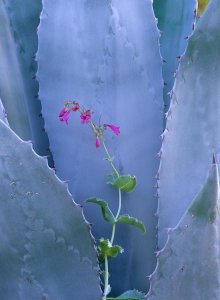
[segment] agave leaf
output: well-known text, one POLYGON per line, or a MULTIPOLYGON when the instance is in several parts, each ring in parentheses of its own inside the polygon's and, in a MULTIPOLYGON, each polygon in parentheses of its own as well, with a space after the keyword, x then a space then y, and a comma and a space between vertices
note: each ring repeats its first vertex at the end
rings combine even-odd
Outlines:
POLYGON ((167 228, 175 227, 192 200, 199 191, 205 182, 213 151, 215 152, 218 162, 220 151, 220 140, 219 136, 220 120, 220 107, 218 99, 220 94, 219 86, 220 70, 219 66, 220 54, 220 31, 219 33, 220 21, 219 17, 220 9, 220 2, 215 0, 210 3, 204 15, 200 19, 192 36, 189 40, 188 48, 184 57, 181 62, 173 93, 172 104, 168 114, 167 128, 164 134, 164 140, 161 152, 162 154, 159 175, 159 206, 158 210, 159 218, 159 248, 163 247, 167 238, 167 228))
POLYGON ((18 299, 32 299, 36 300, 47 299, 82 299, 86 300, 90 297, 97 300, 101 298, 97 268, 97 260, 93 242, 90 233, 89 227, 82 215, 82 211, 73 201, 64 184, 55 175, 53 170, 49 169, 46 160, 38 156, 34 153, 30 144, 19 139, 4 123, 0 120, 0 138, 2 142, 0 146, 0 187, 1 191, 0 198, 0 275, 0 298, 5 300, 18 299))
POLYGON ((151 277, 151 288, 146 298, 148 300, 165 300, 169 299, 188 300, 193 300, 197 299, 204 300, 218 300, 220 291, 219 282, 219 276, 220 272, 219 263, 219 249, 220 243, 219 228, 220 224, 219 205, 219 182, 218 169, 216 164, 214 164, 207 181, 201 191, 193 201, 177 226, 169 231, 169 237, 164 249, 158 253, 158 263, 155 271, 151 277))
POLYGON ((3 1, 0 1, 0 39, 1 37, 0 47, 0 96, 8 116, 8 120, 11 127, 20 137, 26 140, 31 140, 31 131, 29 122, 28 118, 27 101, 27 97, 24 85, 22 72, 21 72, 19 59, 18 58, 16 45, 13 38, 12 34, 12 30, 10 25, 10 21, 3 1))
MULTIPOLYGON (((45 156, 50 156, 49 144, 47 136, 44 129, 44 122, 41 113, 41 104, 38 98, 38 83, 35 79, 37 65, 34 59, 38 46, 37 31, 37 27, 39 23, 42 6, 41 0, 30 1, 26 0, 6 0, 1 2, 1 14, 0 21, 2 22, 1 29, 1 52, 0 65, 1 63, 0 74, 1 78, 0 83, 0 94, 6 110, 11 128, 22 138, 26 140, 32 140, 34 149, 39 154, 45 156)), ((49 160, 51 166, 52 164, 51 156, 49 160)))
MULTIPOLYGON (((68 126, 59 122, 58 115, 66 100, 77 100, 85 107, 99 113, 93 116, 98 124, 101 114, 101 122, 120 126, 121 134, 116 138, 110 130, 106 130, 106 142, 109 147, 110 154, 116 156, 114 162, 117 167, 123 170, 123 174, 134 174, 138 181, 138 188, 130 194, 126 195, 123 208, 124 212, 131 213, 144 222, 149 231, 147 235, 138 235, 133 226, 118 226, 117 230, 118 236, 117 242, 126 249, 126 253, 118 261, 111 264, 111 283, 115 288, 115 293, 119 294, 133 286, 141 290, 147 289, 146 274, 151 272, 155 265, 154 253, 156 245, 156 219, 154 215, 157 204, 154 197, 154 178, 158 165, 157 155, 160 145, 159 135, 162 129, 163 110, 161 64, 158 41, 159 36, 150 0, 122 0, 118 1, 98 0, 81 1, 59 0, 44 2, 39 29, 39 49, 37 55, 37 60, 39 66, 37 76, 40 83, 40 96, 45 123, 45 127, 48 134, 57 172, 63 180, 69 180, 70 189, 77 201, 83 201, 92 195, 107 200, 112 211, 117 211, 118 193, 115 188, 105 183, 106 174, 112 171, 104 159, 105 155, 101 148, 95 149, 95 138, 87 127, 82 125, 78 114, 73 112, 68 126), (122 281, 120 275, 124 273, 122 281)), ((110 225, 102 221, 97 207, 87 205, 85 213, 90 222, 94 223, 94 235, 99 238, 106 235, 110 225)))
POLYGON ((158 27, 161 31, 160 46, 161 50, 161 54, 164 60, 163 69, 163 75, 165 83, 164 88, 164 93, 165 113, 168 109, 170 104, 170 97, 168 93, 172 90, 174 82, 175 73, 178 69, 179 63, 180 58, 185 51, 187 44, 187 39, 192 33, 195 20, 195 12, 197 1, 195 0, 180 0, 176 1, 170 0, 154 0, 153 3, 155 15, 158 20, 158 27))
POLYGON ((7 114, 6 113, 3 105, 1 99, 0 100, 0 118, 5 124, 9 125, 7 119, 7 114))

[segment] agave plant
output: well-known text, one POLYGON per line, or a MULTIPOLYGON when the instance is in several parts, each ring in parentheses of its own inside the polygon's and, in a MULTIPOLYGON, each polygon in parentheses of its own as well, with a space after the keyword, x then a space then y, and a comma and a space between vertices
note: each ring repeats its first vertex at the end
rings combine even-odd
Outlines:
POLYGON ((220 237, 214 232, 218 222, 218 175, 217 164, 220 152, 218 133, 219 121, 218 86, 220 42, 219 25, 220 4, 218 0, 207 1, 131 0, 60 0, 54 1, 0 0, 0 172, 1 176, 0 215, 0 298, 5 300, 20 299, 101 299, 103 286, 96 254, 96 240, 109 235, 109 227, 102 219, 96 207, 83 202, 92 195, 107 200, 113 212, 117 212, 117 192, 104 182, 108 168, 100 148, 96 148, 88 130, 80 134, 80 124, 71 119, 68 126, 60 126, 58 115, 64 101, 75 99, 92 110, 100 112, 96 120, 120 125, 121 131, 120 140, 108 135, 109 147, 115 158, 114 162, 120 173, 130 172, 137 176, 137 188, 133 193, 124 195, 122 214, 131 213, 143 221, 147 229, 147 235, 136 234, 135 229, 118 224, 116 241, 127 251, 110 264, 112 291, 108 299, 144 300, 145 295, 148 300, 217 299, 219 266, 209 267, 204 277, 207 287, 206 292, 200 287, 202 280, 196 285, 192 285, 193 271, 201 273, 201 257, 208 258, 206 265, 215 266, 220 237), (211 234, 203 239, 198 238, 192 248, 184 252, 183 245, 191 242, 196 233, 204 229, 211 234), (210 177, 206 182, 213 154, 215 158, 210 177), (186 219, 192 225, 185 231, 186 219), (206 248, 207 243, 215 245, 215 249, 206 248), (177 297, 176 289, 181 281, 181 288, 177 297), (194 269, 191 268, 191 261, 196 261, 194 269), (216 214, 210 219, 210 210, 216 214), (195 213, 197 208, 202 216, 195 213))

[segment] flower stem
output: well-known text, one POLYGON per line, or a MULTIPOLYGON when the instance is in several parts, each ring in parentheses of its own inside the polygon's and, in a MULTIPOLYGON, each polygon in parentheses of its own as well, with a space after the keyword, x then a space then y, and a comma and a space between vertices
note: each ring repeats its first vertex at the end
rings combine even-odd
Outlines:
MULTIPOLYGON (((121 208, 121 191, 119 188, 118 192, 119 190, 119 201, 117 215, 116 213, 115 219, 117 220, 120 214, 121 208)), ((113 244, 115 235, 116 228, 116 224, 117 223, 113 224, 112 231, 111 240, 111 244, 113 244)))
POLYGON ((116 216, 116 220, 117 220, 120 214, 121 208, 122 199, 121 195, 121 191, 122 190, 118 189, 119 193, 119 201, 118 210, 116 216))
POLYGON ((107 295, 108 295, 109 284, 108 283, 109 276, 108 267, 108 259, 106 255, 105 256, 105 272, 104 281, 105 283, 104 287, 104 291, 102 300, 106 300, 107 295))
MULTIPOLYGON (((105 267, 104 286, 104 291, 102 300, 106 300, 106 298, 109 292, 109 281, 108 262, 108 258, 105 254, 105 267)), ((107 157, 106 158, 110 164, 112 168, 117 176, 118 177, 120 177, 120 175, 113 163, 112 159, 110 155, 104 140, 103 136, 101 136, 102 143, 107 157)), ((122 190, 118 189, 119 193, 119 197, 118 208, 115 218, 116 222, 120 214, 122 201, 121 196, 121 191, 122 190)), ((116 228, 116 223, 114 223, 112 227, 112 233, 110 242, 112 246, 114 241, 116 228)), ((94 126, 93 123, 92 126, 94 126)), ((94 127, 93 130, 95 129, 94 127)))
POLYGON ((112 168, 118 177, 120 176, 118 171, 117 170, 114 165, 111 157, 105 143, 104 139, 102 137, 102 140, 103 146, 107 156, 107 160, 108 160, 112 168))
POLYGON ((113 244, 115 235, 116 225, 117 224, 113 224, 112 230, 111 241, 110 239, 111 244, 113 244))

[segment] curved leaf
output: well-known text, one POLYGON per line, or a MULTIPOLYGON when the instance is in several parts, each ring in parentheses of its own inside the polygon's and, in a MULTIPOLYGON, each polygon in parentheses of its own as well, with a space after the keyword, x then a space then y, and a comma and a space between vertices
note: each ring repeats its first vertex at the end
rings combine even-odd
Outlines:
POLYGON ((144 224, 142 223, 144 222, 142 222, 137 219, 126 214, 127 215, 121 215, 117 220, 117 222, 125 224, 131 225, 140 229, 144 232, 142 233, 146 233, 146 229, 144 224))
POLYGON ((108 205, 107 202, 101 199, 94 198, 90 198, 85 201, 87 202, 94 203, 98 204, 101 208, 103 217, 104 219, 112 224, 116 223, 115 222, 115 218, 108 205))

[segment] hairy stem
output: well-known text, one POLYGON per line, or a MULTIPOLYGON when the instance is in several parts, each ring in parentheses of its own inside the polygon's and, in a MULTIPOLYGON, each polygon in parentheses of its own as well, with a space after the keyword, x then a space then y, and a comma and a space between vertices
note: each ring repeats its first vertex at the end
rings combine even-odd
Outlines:
POLYGON ((119 201, 118 210, 116 216, 116 218, 117 220, 120 214, 122 201, 121 192, 121 191, 122 190, 118 189, 119 195, 119 201))
POLYGON ((106 255, 105 256, 105 268, 104 283, 104 291, 102 300, 106 300, 106 298, 108 294, 109 285, 108 282, 109 277, 108 266, 108 259, 106 255))
MULTIPOLYGON (((104 289, 103 300, 106 300, 106 297, 108 293, 108 288, 109 282, 108 284, 109 279, 108 266, 108 259, 106 255, 105 258, 105 268, 104 285, 104 289)), ((101 137, 102 143, 107 157, 106 158, 110 164, 118 178, 120 175, 113 163, 113 162, 108 150, 103 137, 101 137)), ((118 217, 119 217, 121 209, 121 191, 122 190, 118 189, 119 193, 119 196, 118 209, 115 217, 116 221, 118 217)), ((110 242, 112 246, 114 241, 116 228, 116 223, 114 223, 112 229, 112 233, 110 242)))
POLYGON ((105 143, 103 138, 102 140, 103 146, 107 156, 107 160, 108 160, 112 168, 118 177, 120 176, 118 171, 117 170, 114 165, 111 157, 109 153, 105 143))
MULTIPOLYGON (((115 219, 117 220, 120 214, 121 208, 121 191, 119 188, 118 192, 119 190, 119 201, 117 215, 116 213, 115 219)), ((113 224, 112 231, 111 240, 111 244, 113 244, 115 235, 116 225, 117 224, 113 224)))

